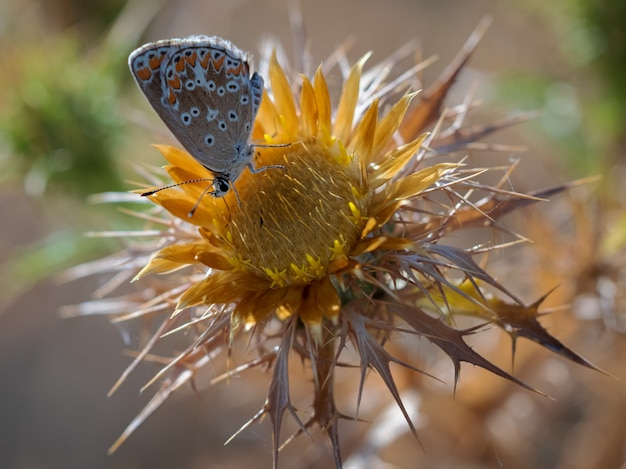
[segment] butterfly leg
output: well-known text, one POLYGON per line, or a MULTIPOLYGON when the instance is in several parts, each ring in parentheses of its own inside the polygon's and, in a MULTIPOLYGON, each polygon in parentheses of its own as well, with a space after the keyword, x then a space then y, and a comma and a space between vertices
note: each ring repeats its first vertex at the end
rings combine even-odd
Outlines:
POLYGON ((246 165, 252 174, 256 174, 264 171, 268 169, 281 169, 285 171, 288 169, 285 166, 281 165, 269 165, 258 168, 255 168, 251 162, 246 165))

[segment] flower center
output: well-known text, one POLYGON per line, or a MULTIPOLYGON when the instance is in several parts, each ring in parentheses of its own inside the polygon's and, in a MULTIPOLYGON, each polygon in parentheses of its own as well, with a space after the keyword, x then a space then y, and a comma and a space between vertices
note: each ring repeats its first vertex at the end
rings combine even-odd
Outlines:
POLYGON ((239 180, 237 186, 242 203, 236 210, 231 210, 232 217, 228 226, 228 238, 243 265, 270 279, 273 287, 310 283, 338 270, 346 265, 348 253, 360 235, 365 220, 368 195, 361 171, 359 159, 346 153, 344 148, 337 144, 330 147, 314 139, 308 141, 295 143, 287 147, 263 148, 256 163, 257 168, 267 165, 283 165, 286 169, 270 168, 255 174, 245 170, 239 180))

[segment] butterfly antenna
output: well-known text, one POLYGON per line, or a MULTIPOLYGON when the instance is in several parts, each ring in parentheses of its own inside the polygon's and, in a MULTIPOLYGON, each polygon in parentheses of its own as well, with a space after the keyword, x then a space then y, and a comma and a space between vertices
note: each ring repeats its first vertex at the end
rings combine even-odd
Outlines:
POLYGON ((197 201, 192 208, 187 214, 188 218, 192 218, 200 203, 204 197, 209 191, 209 189, 213 186, 209 185, 203 191, 197 201))
POLYGON ((140 196, 149 196, 166 189, 168 189, 180 186, 185 184, 201 182, 205 181, 209 181, 211 179, 203 178, 196 178, 198 179, 194 179, 162 187, 149 191, 141 193, 140 196))

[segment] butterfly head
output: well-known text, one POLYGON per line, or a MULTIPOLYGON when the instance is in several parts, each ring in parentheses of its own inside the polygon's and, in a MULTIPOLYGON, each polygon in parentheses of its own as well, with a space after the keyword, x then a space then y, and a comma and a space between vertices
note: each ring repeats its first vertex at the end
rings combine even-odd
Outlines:
POLYGON ((217 197, 224 197, 229 191, 231 187, 231 182, 228 177, 222 176, 216 176, 213 181, 213 185, 214 189, 211 193, 212 196, 217 197))

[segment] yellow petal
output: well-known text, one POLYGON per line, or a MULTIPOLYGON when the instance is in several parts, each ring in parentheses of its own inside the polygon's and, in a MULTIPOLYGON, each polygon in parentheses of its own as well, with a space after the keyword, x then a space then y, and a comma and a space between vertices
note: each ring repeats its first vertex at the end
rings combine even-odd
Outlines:
POLYGON ((286 76, 282 68, 279 64, 276 57, 276 52, 274 51, 271 56, 269 70, 269 76, 271 84, 271 88, 274 98, 274 103, 283 120, 283 124, 286 128, 284 130, 287 135, 296 135, 299 125, 293 94, 286 76))
POLYGON ((405 115, 410 103, 417 93, 418 92, 409 93, 395 103, 391 109, 379 122, 376 129, 376 133, 372 150, 373 158, 381 159, 394 134, 399 127, 405 115))
POLYGON ((352 130, 352 126, 356 105, 358 101, 359 92, 362 70, 362 68, 369 55, 367 54, 353 66, 347 79, 344 83, 341 96, 337 110, 333 132, 335 137, 344 142, 348 142, 352 130))
POLYGON ((159 150, 166 159, 172 166, 184 168, 197 174, 203 174, 208 173, 208 170, 203 166, 188 153, 181 149, 166 145, 156 145, 155 143, 154 147, 159 150))
POLYGON ((398 200, 384 199, 380 201, 373 201, 371 207, 372 213, 374 213, 376 222, 375 227, 379 228, 386 224, 401 207, 407 203, 405 200, 398 200))
POLYGON ((280 134, 280 115, 273 102, 269 97, 266 91, 263 89, 263 97, 255 120, 255 124, 252 135, 253 140, 258 141, 262 141, 264 134, 275 135, 280 134))
POLYGON ((150 274, 157 274, 168 273, 180 268, 185 265, 180 263, 170 261, 166 259, 152 258, 146 266, 133 278, 133 282, 138 280, 150 274))
POLYGON ((395 176, 408 162, 416 153, 424 140, 428 134, 424 134, 415 140, 397 148, 389 154, 385 156, 384 161, 372 173, 370 177, 370 183, 376 188, 395 176))
POLYGON ((450 163, 441 163, 423 169, 417 172, 411 174, 391 184, 388 191, 390 197, 394 200, 402 200, 409 199, 416 196, 435 183, 448 171, 459 166, 458 164, 450 163))
POLYGON ((469 281, 464 281, 453 289, 443 283, 436 288, 430 289, 428 298, 423 298, 417 302, 427 309, 433 309, 433 301, 439 310, 449 315, 453 310, 456 315, 471 315, 492 320, 494 316, 492 311, 503 302, 496 298, 491 296, 485 296, 477 291, 475 284, 469 281))
POLYGON ((217 253, 207 251, 203 251, 196 256, 197 261, 213 269, 222 270, 231 270, 234 268, 232 263, 231 263, 223 256, 217 253))
POLYGON ((201 241, 199 242, 193 242, 182 244, 176 244, 165 247, 156 252, 154 256, 156 258, 167 260, 174 262, 189 264, 197 262, 196 258, 200 253, 204 251, 209 247, 206 242, 201 241))
MULTIPOLYGON (((195 211, 192 217, 189 216, 190 211, 197 202, 197 197, 196 199, 176 191, 165 190, 149 196, 150 200, 160 205, 166 210, 174 216, 197 226, 212 227, 214 218, 212 212, 206 209, 206 204, 200 204, 195 211), (178 192, 173 194, 170 192, 178 192)), ((204 197, 210 198, 209 195, 204 197)))
POLYGON ((318 111, 313 86, 306 76, 302 76, 302 86, 300 102, 300 108, 302 123, 302 132, 305 138, 308 137, 316 137, 318 132, 317 126, 318 118, 318 111))
POLYGON ((378 101, 376 98, 362 117, 356 127, 350 142, 349 146, 363 161, 366 166, 368 165, 371 160, 371 156, 377 124, 378 116, 378 101))
POLYGON ((386 238, 385 236, 376 236, 360 240, 354 245, 350 253, 351 256, 356 256, 360 255, 364 253, 371 252, 377 249, 385 242, 386 238))
POLYGON ((318 129, 319 133, 318 137, 322 139, 323 142, 327 144, 329 143, 331 127, 331 110, 330 97, 325 79, 320 67, 318 67, 314 79, 314 88, 318 114, 318 129))
POLYGON ((268 287, 268 283, 259 278, 247 273, 232 271, 215 271, 205 278, 195 284, 184 293, 180 298, 176 307, 176 313, 186 308, 199 305, 228 304, 243 297, 251 292, 258 291, 265 291, 268 287))
POLYGON ((301 296, 301 288, 285 287, 287 288, 277 288, 264 291, 244 297, 237 305, 233 312, 231 320, 234 327, 235 328, 242 324, 254 324, 265 320, 280 307, 293 301, 294 297, 301 296))

